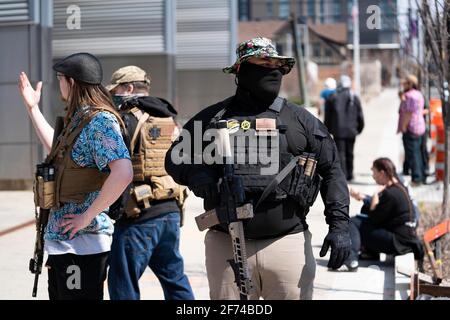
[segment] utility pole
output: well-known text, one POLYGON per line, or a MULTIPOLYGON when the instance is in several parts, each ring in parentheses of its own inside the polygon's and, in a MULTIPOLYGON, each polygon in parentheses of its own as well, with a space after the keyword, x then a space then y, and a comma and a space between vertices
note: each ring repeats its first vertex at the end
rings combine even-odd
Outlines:
POLYGON ((309 99, 306 87, 305 63, 304 59, 303 52, 301 45, 301 40, 299 32, 297 16, 296 13, 291 11, 291 26, 294 42, 295 50, 295 54, 297 62, 297 70, 299 82, 300 93, 303 101, 303 105, 309 106, 309 99))
POLYGON ((359 23, 359 7, 358 0, 353 0, 352 14, 353 22, 353 57, 354 63, 353 67, 354 79, 354 88, 356 95, 360 96, 361 92, 360 71, 360 46, 359 23))

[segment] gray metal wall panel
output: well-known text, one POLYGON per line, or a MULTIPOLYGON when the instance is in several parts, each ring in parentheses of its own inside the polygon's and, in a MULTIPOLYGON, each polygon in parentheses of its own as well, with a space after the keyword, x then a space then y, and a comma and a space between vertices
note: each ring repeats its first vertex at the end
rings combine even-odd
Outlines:
POLYGON ((234 94, 235 88, 234 77, 229 76, 218 70, 179 70, 177 73, 177 81, 178 85, 177 89, 179 108, 178 118, 183 124, 194 115, 206 107, 224 99, 234 94))
POLYGON ((0 1, 0 26, 2 23, 21 22, 29 21, 30 17, 29 4, 28 0, 19 0, 13 1, 8 0, 0 1))
MULTIPOLYGON (((19 93, 17 85, 19 73, 23 71, 27 72, 33 87, 39 79, 44 81, 44 89, 42 93, 40 106, 45 109, 47 99, 50 94, 49 77, 51 72, 42 72, 51 68, 46 62, 50 55, 49 48, 49 29, 40 27, 39 23, 42 16, 42 11, 47 12, 51 1, 30 0, 26 1, 29 11, 26 21, 17 20, 6 23, 0 23, 0 43, 7 44, 0 47, 0 55, 4 63, 0 63, 0 187, 10 187, 14 185, 6 183, 11 180, 20 182, 31 181, 34 166, 37 161, 41 161, 42 149, 37 143, 37 139, 19 93)), ((21 1, 0 1, 0 16, 6 16, 7 9, 4 4, 21 1)), ((51 25, 47 16, 47 26, 51 25)), ((15 186, 25 186, 19 183, 15 186)))
MULTIPOLYGON (((28 43, 28 35, 27 33, 28 27, 24 26, 16 26, 12 27, 0 27, 0 43, 7 44, 9 45, 4 47, 0 50, 2 59, 2 63, 0 63, 0 83, 17 83, 19 71, 28 71, 28 63, 25 65, 17 63, 11 63, 15 61, 27 61, 28 51, 29 48, 28 43)), ((14 90, 14 95, 16 92, 18 90, 14 90)))
POLYGON ((181 70, 208 69, 218 69, 230 63, 230 48, 235 46, 231 29, 233 16, 232 9, 232 2, 235 0, 218 0, 214 1, 202 0, 177 0, 177 69, 181 70))
POLYGON ((102 55, 140 54, 149 53, 156 54, 165 52, 165 44, 164 40, 165 24, 164 16, 165 4, 163 0, 131 0, 127 1, 119 0, 102 1, 94 0, 60 0, 54 2, 53 57, 62 57, 77 51, 88 51, 95 54, 102 55), (66 25, 68 17, 67 8, 72 5, 77 5, 80 9, 80 29, 69 30, 66 25))
POLYGON ((15 144, 13 145, 0 145, 0 180, 27 180, 31 179, 34 166, 33 154, 36 154, 37 150, 36 145, 21 145, 15 144))
MULTIPOLYGON (((11 144, 16 143, 22 144, 30 142, 30 124, 28 115, 25 107, 22 102, 18 92, 17 84, 2 84, 0 87, 0 94, 1 98, 0 107, 0 145, 7 143, 11 144)), ((18 76, 18 73, 14 73, 18 76)))

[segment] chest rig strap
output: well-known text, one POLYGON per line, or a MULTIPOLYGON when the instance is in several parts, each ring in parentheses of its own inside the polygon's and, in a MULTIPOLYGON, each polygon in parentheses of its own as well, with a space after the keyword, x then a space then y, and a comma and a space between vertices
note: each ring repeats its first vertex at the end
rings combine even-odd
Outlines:
MULTIPOLYGON (((232 100, 232 97, 221 102, 221 105, 224 107, 211 119, 210 124, 214 124, 221 120, 224 115, 228 110, 228 108, 232 100)), ((272 111, 278 115, 283 107, 286 100, 280 97, 277 97, 272 104, 268 108, 268 110, 272 111)))
POLYGON ((134 153, 134 149, 136 145, 137 138, 144 123, 148 120, 150 116, 148 113, 144 112, 137 108, 133 108, 131 111, 138 121, 130 143, 130 152, 134 153))

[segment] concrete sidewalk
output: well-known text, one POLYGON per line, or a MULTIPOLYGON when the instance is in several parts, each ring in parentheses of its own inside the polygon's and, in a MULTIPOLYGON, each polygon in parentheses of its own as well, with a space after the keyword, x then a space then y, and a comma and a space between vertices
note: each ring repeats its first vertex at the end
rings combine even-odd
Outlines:
MULTIPOLYGON (((373 300, 394 299, 394 272, 392 264, 387 262, 361 261, 359 269, 357 273, 341 271, 336 272, 328 271, 326 265, 329 256, 320 259, 319 254, 323 239, 326 235, 328 230, 327 226, 324 222, 323 207, 322 201, 318 200, 313 207, 308 218, 308 223, 313 234, 313 248, 317 263, 314 299, 323 300, 331 299, 336 300, 373 300)), ((368 194, 372 194, 378 189, 371 176, 371 166, 374 159, 381 156, 391 158, 398 168, 400 160, 401 138, 396 134, 398 102, 397 92, 395 89, 387 89, 363 106, 365 121, 365 127, 361 135, 357 137, 355 145, 355 157, 354 166, 355 180, 349 185, 353 188, 368 194)), ((350 209, 350 216, 359 213, 362 203, 351 198, 350 209)))
MULTIPOLYGON (((322 201, 318 199, 308 215, 308 223, 313 236, 313 246, 317 264, 314 299, 394 299, 392 264, 380 262, 363 264, 357 273, 339 272, 329 272, 326 266, 329 257, 320 258, 318 253, 328 229, 324 219, 322 201)), ((355 153, 355 168, 356 178, 352 186, 364 192, 372 193, 377 189, 370 176, 371 163, 377 156, 388 156, 398 164, 401 144, 400 137, 395 134, 396 128, 398 101, 396 90, 387 89, 364 107, 366 128, 356 142, 355 153)), ((28 262, 33 252, 34 240, 34 227, 29 226, 0 237, 0 299, 31 299, 31 291, 34 277, 28 272, 28 262)), ((181 245, 180 249, 185 260, 185 269, 197 299, 209 299, 209 290, 206 276, 203 238, 206 233, 197 231, 194 219, 202 210, 202 200, 192 195, 187 200, 185 225, 181 230, 181 245)), ((30 220, 34 217, 32 192, 0 192, 0 231, 30 220)), ((148 268, 141 280, 142 299, 164 299, 158 280, 148 268)), ((48 299, 46 284, 47 279, 45 269, 40 281, 38 299, 48 299)), ((350 213, 355 214, 359 211, 361 204, 351 200, 350 213)), ((105 294, 107 298, 107 288, 105 294)))

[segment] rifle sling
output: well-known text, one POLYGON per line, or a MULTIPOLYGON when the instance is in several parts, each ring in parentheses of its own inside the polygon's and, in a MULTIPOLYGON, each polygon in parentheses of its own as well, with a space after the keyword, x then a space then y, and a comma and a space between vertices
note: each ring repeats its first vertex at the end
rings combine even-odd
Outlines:
POLYGON ((276 187, 280 184, 295 167, 300 157, 296 156, 281 170, 264 190, 255 207, 254 208, 255 212, 258 207, 276 187))

